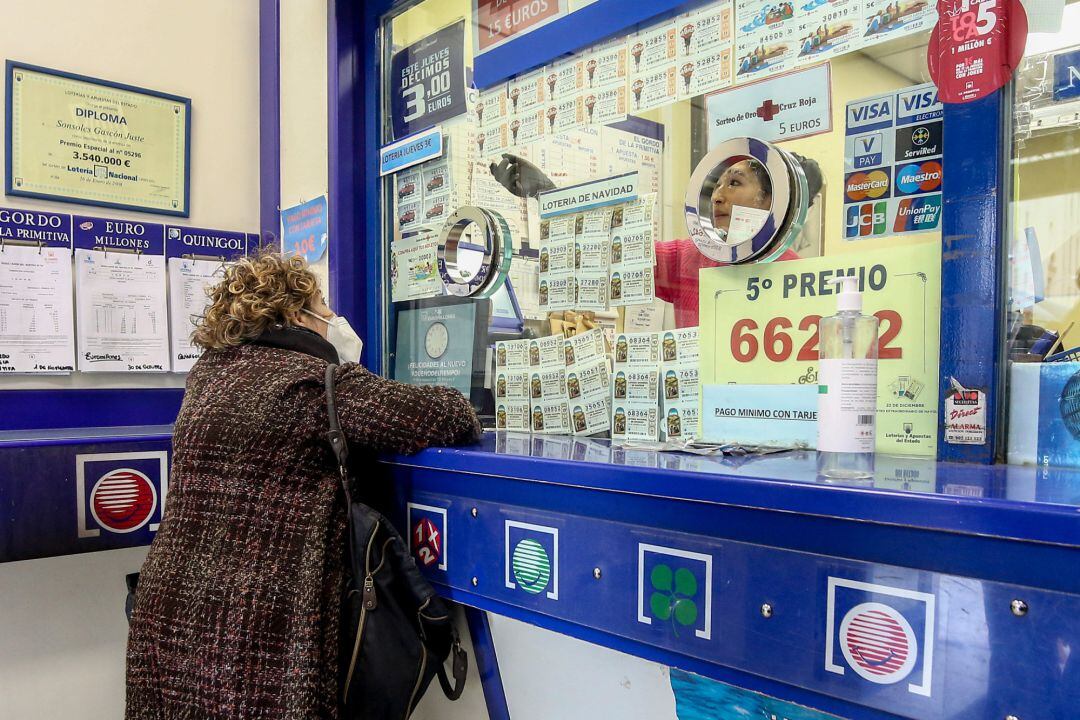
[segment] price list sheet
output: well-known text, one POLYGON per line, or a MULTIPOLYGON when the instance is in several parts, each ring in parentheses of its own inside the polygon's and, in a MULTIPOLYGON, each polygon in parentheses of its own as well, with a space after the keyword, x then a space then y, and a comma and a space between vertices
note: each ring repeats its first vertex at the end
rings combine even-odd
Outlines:
POLYGON ((119 371, 124 372, 163 372, 169 369, 169 347, 166 300, 165 258, 159 255, 136 254, 95 250, 77 249, 75 255, 78 341, 78 370, 85 372, 119 371))
POLYGON ((0 374, 21 373, 60 373, 73 371, 75 358, 71 285, 71 250, 66 247, 27 247, 6 245, 0 253, 0 374))
POLYGON ((208 303, 207 290, 222 279, 224 266, 223 262, 184 258, 173 258, 168 263, 171 350, 171 367, 173 372, 188 372, 201 354, 201 349, 191 344, 191 336, 195 328, 195 321, 203 315, 208 303))

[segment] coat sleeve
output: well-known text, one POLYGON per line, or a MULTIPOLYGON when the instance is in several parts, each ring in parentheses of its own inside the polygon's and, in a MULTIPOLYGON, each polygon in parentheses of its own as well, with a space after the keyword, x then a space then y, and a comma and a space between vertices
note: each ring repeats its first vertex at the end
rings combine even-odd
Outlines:
POLYGON ((409 385, 378 376, 355 364, 350 363, 340 367, 335 380, 339 420, 350 444, 382 452, 414 453, 429 446, 444 446, 470 443, 478 439, 482 431, 480 421, 470 403, 458 390, 446 387, 409 385))

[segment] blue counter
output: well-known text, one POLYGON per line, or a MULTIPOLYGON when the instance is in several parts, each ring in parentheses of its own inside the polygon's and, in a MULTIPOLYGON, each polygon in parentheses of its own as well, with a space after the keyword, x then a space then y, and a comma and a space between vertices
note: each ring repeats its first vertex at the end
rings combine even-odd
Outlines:
POLYGON ((710 457, 622 449, 598 440, 489 433, 477 447, 434 450, 380 461, 398 491, 398 523, 409 532, 416 560, 441 591, 467 605, 849 718, 1073 718, 1080 698, 1080 473, 1064 470, 961 465, 879 456, 876 477, 862 485, 831 485, 817 479, 815 453, 791 453, 751 458, 710 457))

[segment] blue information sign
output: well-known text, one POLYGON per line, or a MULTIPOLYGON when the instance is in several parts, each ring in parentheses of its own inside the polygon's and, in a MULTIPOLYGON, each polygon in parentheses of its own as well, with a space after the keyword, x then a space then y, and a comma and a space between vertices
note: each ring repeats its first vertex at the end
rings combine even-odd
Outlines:
POLYGON ((326 250, 328 241, 328 209, 326 196, 321 196, 312 200, 280 211, 283 231, 283 249, 286 254, 303 256, 308 263, 313 263, 321 259, 326 250))
POLYGON ((1080 96, 1080 50, 1075 50, 1059 54, 1054 57, 1054 74, 1053 97, 1056 102, 1080 96))
POLYGON ((398 139, 458 116, 466 111, 464 52, 464 19, 443 28, 394 54, 391 63, 391 110, 394 138, 398 139))

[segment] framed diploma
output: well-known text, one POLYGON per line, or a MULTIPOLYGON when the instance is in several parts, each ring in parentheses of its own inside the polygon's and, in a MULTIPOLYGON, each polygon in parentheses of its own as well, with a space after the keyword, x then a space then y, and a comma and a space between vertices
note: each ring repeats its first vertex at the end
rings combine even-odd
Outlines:
POLYGON ((191 99, 7 60, 6 71, 6 194, 185 217, 189 215, 191 99))

